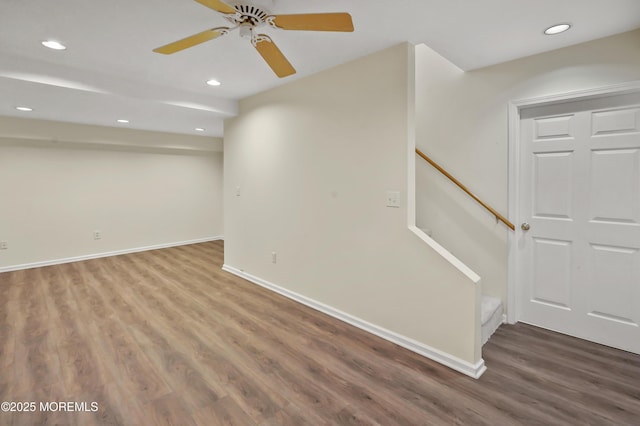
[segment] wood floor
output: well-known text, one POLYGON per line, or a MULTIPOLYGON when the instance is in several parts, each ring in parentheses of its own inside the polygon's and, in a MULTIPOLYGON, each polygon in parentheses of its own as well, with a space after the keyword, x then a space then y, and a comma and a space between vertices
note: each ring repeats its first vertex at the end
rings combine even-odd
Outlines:
POLYGON ((0 425, 100 425, 107 424, 156 425, 388 425, 640 425, 640 357, 525 325, 502 326, 483 349, 488 371, 476 381, 401 348, 221 271, 223 243, 214 242, 0 274, 0 401, 31 402, 76 402, 83 411, 0 412, 0 425), (98 412, 90 412, 92 402, 98 402, 98 412))

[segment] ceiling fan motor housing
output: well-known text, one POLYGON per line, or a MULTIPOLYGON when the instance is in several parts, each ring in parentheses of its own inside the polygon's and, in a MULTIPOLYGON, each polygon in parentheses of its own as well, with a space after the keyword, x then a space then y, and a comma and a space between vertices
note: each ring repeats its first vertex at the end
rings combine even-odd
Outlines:
POLYGON ((244 25, 249 25, 253 27, 261 25, 266 22, 269 15, 265 10, 252 5, 241 4, 233 6, 237 13, 224 16, 228 21, 235 25, 243 26, 244 25))

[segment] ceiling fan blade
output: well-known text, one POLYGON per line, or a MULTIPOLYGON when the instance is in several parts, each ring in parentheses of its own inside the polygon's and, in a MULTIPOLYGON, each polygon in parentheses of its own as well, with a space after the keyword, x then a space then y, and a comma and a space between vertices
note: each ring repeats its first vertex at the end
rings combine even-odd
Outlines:
POLYGON ((272 40, 268 36, 259 34, 257 40, 254 45, 257 50, 278 77, 282 78, 296 73, 296 71, 272 40))
POLYGON ((217 11, 221 13, 232 14, 237 11, 231 6, 227 4, 220 0, 194 0, 205 6, 217 11))
POLYGON ((229 28, 225 27, 221 27, 204 31, 169 44, 157 48, 152 51, 157 53, 168 54, 172 54, 207 41, 211 40, 228 33, 229 28))
POLYGON ((287 30, 331 31, 352 32, 354 28, 351 15, 347 13, 320 13, 316 14, 305 14, 277 15, 273 16, 272 24, 279 28, 287 30))

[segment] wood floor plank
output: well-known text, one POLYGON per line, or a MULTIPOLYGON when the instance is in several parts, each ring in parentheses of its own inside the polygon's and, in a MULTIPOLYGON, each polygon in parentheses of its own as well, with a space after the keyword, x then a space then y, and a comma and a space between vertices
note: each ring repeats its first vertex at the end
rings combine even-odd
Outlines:
POLYGON ((364 425, 380 426, 387 423, 379 423, 370 419, 369 416, 363 413, 362 410, 356 407, 349 405, 343 409, 339 412, 336 418, 336 423, 342 425, 366 426, 364 425))
POLYGON ((107 337, 103 340, 102 350, 113 362, 116 369, 120 371, 118 378, 120 382, 130 389, 143 400, 154 400, 170 393, 171 389, 167 384, 161 372, 157 370, 134 339, 117 320, 105 321, 99 325, 91 328, 91 333, 107 337))
POLYGON ((259 426, 294 426, 305 425, 324 426, 334 424, 327 418, 310 410, 304 410, 292 402, 287 402, 274 416, 259 424, 259 426))
POLYGON ((11 390, 16 384, 13 378, 14 365, 15 359, 16 337, 17 333, 15 320, 19 315, 18 297, 22 281, 19 279, 27 274, 16 272, 0 274, 0 401, 5 401, 11 390))
POLYGON ((196 425, 192 414, 185 407, 181 399, 178 395, 171 393, 155 400, 147 402, 144 407, 145 418, 146 424, 152 425, 173 426, 194 426, 196 425))
POLYGON ((232 397, 227 396, 209 405, 202 407, 195 412, 193 417, 196 424, 200 426, 255 426, 256 424, 244 410, 236 403, 232 397))
POLYGON ((278 425, 561 425, 568 424, 637 425, 640 417, 640 356, 525 325, 501 326, 482 351, 489 370, 477 381, 221 270, 223 259, 223 242, 211 242, 0 274, 0 397, 5 400, 98 402, 98 412, 0 413, 0 424, 148 425, 152 424, 273 426, 278 425))
POLYGON ((206 379, 204 375, 200 373, 189 355, 187 355, 175 349, 169 349, 161 351, 156 350, 152 345, 143 343, 141 347, 153 364, 157 371, 161 371, 166 381, 171 388, 182 395, 191 409, 195 410, 214 403, 220 399, 222 392, 215 389, 219 387, 217 383, 212 383, 206 379))

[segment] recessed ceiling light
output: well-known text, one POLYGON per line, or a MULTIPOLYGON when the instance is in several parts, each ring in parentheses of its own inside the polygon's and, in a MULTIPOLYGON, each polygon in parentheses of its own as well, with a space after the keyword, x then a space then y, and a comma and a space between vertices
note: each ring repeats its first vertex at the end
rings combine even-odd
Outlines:
POLYGON ((68 47, 56 41, 52 40, 47 40, 42 42, 42 45, 51 49, 56 50, 64 50, 68 47))
POLYGON ((206 130, 203 128, 198 128, 200 127, 194 129, 196 130, 194 131, 203 132, 206 130))
POLYGON ((129 123, 129 120, 123 119, 118 119, 117 121, 118 123, 122 123, 124 124, 129 123))
POLYGON ((544 34, 549 35, 553 35, 561 33, 566 31, 571 28, 571 25, 566 23, 562 23, 564 24, 559 24, 552 26, 548 28, 544 31, 544 34))
POLYGON ((206 83, 211 86, 220 86, 221 84, 218 80, 212 79, 210 81, 209 79, 206 83))
POLYGON ((16 110, 28 112, 33 111, 33 109, 29 107, 19 106, 15 108, 16 110))

